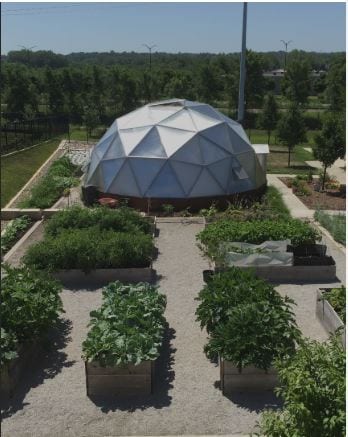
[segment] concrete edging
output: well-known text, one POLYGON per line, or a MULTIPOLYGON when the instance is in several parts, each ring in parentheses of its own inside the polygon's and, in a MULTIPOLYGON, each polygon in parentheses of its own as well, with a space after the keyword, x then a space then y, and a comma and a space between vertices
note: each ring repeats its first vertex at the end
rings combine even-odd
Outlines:
POLYGON ((340 335, 342 344, 345 349, 345 340, 346 332, 344 324, 334 309, 328 301, 324 297, 322 293, 329 289, 318 288, 317 292, 316 305, 316 315, 325 329, 329 334, 333 334, 337 329, 342 328, 342 332, 340 335))

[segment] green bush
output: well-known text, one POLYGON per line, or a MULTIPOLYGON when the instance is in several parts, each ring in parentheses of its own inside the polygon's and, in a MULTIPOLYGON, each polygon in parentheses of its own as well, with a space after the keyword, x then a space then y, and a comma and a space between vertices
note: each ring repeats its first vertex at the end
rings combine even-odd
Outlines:
POLYGON ((38 208, 42 209, 51 207, 63 194, 64 190, 78 185, 79 181, 75 176, 79 168, 79 167, 72 164, 68 157, 64 156, 54 161, 47 173, 31 191, 30 198, 21 203, 21 207, 38 208))
POLYGON ((345 246, 346 244, 346 218, 344 214, 340 215, 331 215, 319 210, 317 210, 314 215, 314 217, 321 225, 327 229, 335 240, 345 246))
POLYGON ((163 315, 166 305, 166 297, 158 292, 157 288, 147 283, 140 283, 133 285, 125 285, 117 281, 103 288, 103 302, 101 308, 91 312, 90 330, 82 346, 84 360, 91 361, 96 361, 105 366, 113 366, 131 363, 136 365, 147 360, 155 360, 159 355, 159 349, 162 343, 165 325, 165 320, 163 315))
POLYGON ((19 344, 32 339, 46 332, 48 328, 54 324, 58 319, 59 313, 63 312, 61 300, 59 294, 61 287, 57 281, 53 280, 50 276, 43 272, 39 272, 26 267, 16 268, 12 268, 6 265, 3 265, 4 274, 2 279, 1 296, 1 326, 3 331, 1 335, 1 364, 17 356, 17 342, 19 344))
POLYGON ((212 258, 217 257, 220 243, 229 241, 253 243, 254 244, 260 244, 265 241, 272 240, 281 240, 290 239, 292 244, 296 246, 303 244, 311 244, 320 238, 319 232, 303 221, 290 218, 286 220, 278 220, 246 221, 242 222, 229 220, 223 220, 210 224, 202 231, 196 237, 203 246, 201 246, 205 253, 212 258))
POLYGON ((62 269, 81 269, 86 272, 99 268, 116 268, 149 267, 154 251, 151 235, 118 233, 111 230, 101 230, 96 226, 91 228, 81 229, 66 229, 58 234, 56 237, 46 237, 45 240, 34 245, 29 248, 24 258, 25 264, 41 269, 57 270, 62 269))
POLYGON ((336 336, 325 343, 307 340, 302 342, 295 355, 291 357, 285 357, 276 361, 275 366, 277 368, 281 386, 276 392, 284 399, 284 407, 279 411, 268 411, 263 413, 260 425, 262 435, 273 437, 313 436, 318 437, 345 437, 345 413, 346 409, 345 400, 345 352, 336 336))
POLYGON ((10 223, 6 226, 4 233, 1 237, 1 253, 2 255, 8 251, 13 245, 16 241, 21 233, 26 230, 31 222, 31 220, 28 216, 24 215, 15 219, 10 223))
POLYGON ((304 121, 305 125, 308 130, 321 130, 323 125, 323 123, 319 113, 311 114, 308 113, 304 115, 304 121))
POLYGON ((201 323, 201 328, 205 327, 210 335, 205 351, 209 358, 215 358, 219 356, 234 363, 240 369, 252 365, 265 370, 271 367, 273 361, 277 356, 294 353, 295 343, 300 337, 290 305, 295 303, 287 297, 282 298, 269 283, 256 277, 252 272, 233 268, 225 272, 215 275, 201 291, 198 298, 200 302, 196 312, 197 320, 201 323))
POLYGON ((124 207, 114 210, 105 207, 101 207, 90 209, 77 206, 72 207, 61 211, 54 215, 45 225, 45 234, 51 236, 56 236, 65 229, 82 229, 92 227, 97 227, 101 230, 112 230, 116 232, 121 232, 138 233, 136 232, 150 233, 151 229, 151 223, 146 219, 130 208, 124 207))

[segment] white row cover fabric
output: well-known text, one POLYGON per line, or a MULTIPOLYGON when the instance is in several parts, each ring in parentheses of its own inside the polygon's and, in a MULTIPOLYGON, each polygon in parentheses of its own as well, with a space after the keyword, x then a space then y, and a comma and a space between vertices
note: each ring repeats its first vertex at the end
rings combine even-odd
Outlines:
POLYGON ((95 186, 100 191, 107 193, 133 197, 158 198, 190 198, 226 195, 255 189, 266 183, 266 175, 241 125, 219 112, 209 105, 185 100, 174 99, 147 105, 115 120, 111 126, 94 148, 84 180, 84 186, 95 186))

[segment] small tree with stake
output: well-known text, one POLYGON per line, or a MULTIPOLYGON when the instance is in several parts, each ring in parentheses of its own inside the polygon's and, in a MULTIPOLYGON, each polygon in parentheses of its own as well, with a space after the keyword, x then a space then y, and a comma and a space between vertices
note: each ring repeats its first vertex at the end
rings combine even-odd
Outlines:
POLYGON ((87 141, 88 143, 88 139, 91 135, 94 128, 95 129, 98 125, 100 121, 99 115, 97 109, 93 107, 86 107, 85 110, 83 118, 84 122, 86 126, 87 137, 87 141))
POLYGON ((314 150, 314 155, 323 165, 324 169, 321 189, 324 190, 325 184, 326 172, 328 167, 332 166, 335 161, 339 158, 343 158, 345 154, 345 140, 344 117, 340 114, 329 114, 325 119, 322 131, 315 138, 316 147, 314 150))
POLYGON ((263 110, 259 122, 260 127, 266 130, 268 135, 268 144, 270 144, 270 139, 271 133, 276 127, 278 119, 278 109, 277 104, 273 95, 274 94, 269 94, 265 97, 264 101, 263 110))
POLYGON ((291 152, 295 146, 301 142, 306 141, 306 131, 303 117, 300 109, 297 104, 293 103, 288 110, 282 117, 279 121, 277 127, 278 133, 278 137, 283 144, 287 146, 288 150, 288 167, 290 167, 291 152))

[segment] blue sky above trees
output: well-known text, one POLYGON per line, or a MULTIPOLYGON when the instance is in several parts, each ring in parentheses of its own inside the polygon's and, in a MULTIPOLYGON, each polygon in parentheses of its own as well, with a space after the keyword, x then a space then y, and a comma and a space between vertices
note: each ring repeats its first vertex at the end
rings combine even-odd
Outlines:
MULTIPOLYGON (((145 51, 142 43, 157 44, 156 50, 167 52, 235 52, 240 50, 242 17, 242 3, 28 3, 7 2, 2 4, 1 52, 6 53, 10 50, 18 50, 20 45, 27 47, 36 46, 33 50, 50 50, 64 54, 81 51, 145 51)), ((283 46, 280 40, 294 40, 289 46, 289 50, 296 49, 327 52, 345 50, 345 3, 255 3, 249 2, 247 45, 251 50, 264 51, 282 50, 283 46)))

